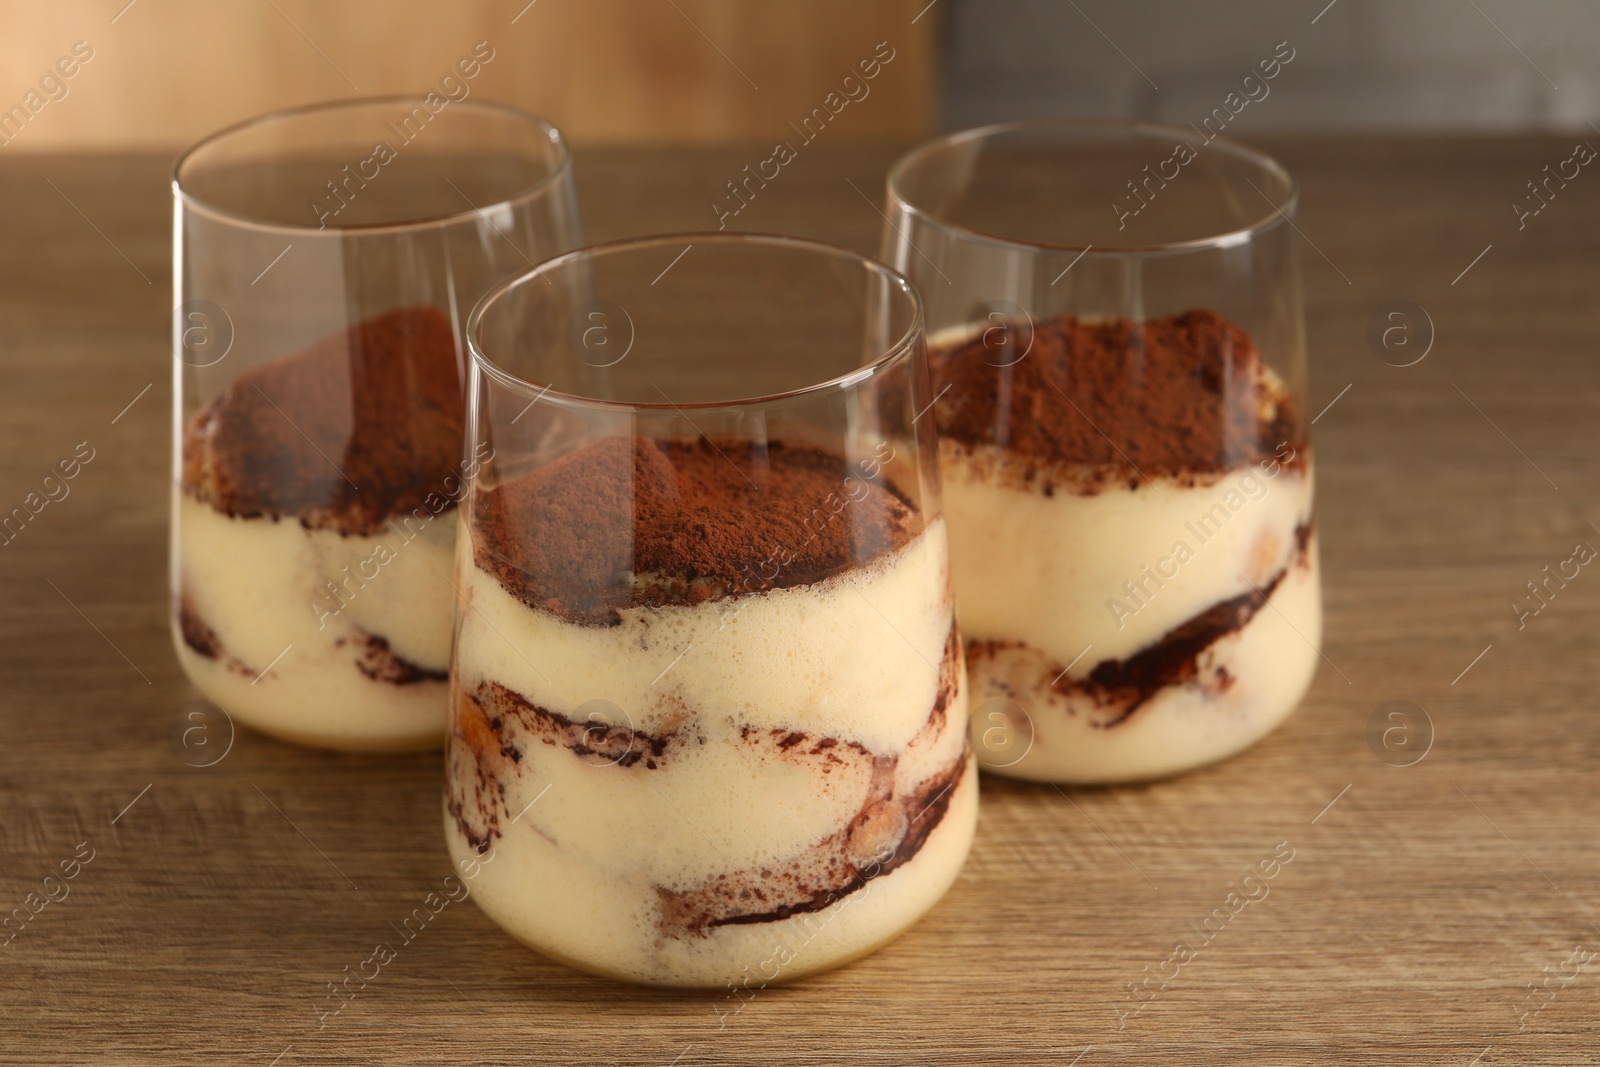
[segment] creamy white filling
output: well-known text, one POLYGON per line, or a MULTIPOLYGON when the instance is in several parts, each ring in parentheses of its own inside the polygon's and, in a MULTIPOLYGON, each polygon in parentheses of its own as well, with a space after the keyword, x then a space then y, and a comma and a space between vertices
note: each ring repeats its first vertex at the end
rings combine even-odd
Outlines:
MULTIPOLYGON (((470 883, 477 904, 511 935, 532 948, 589 971, 649 984, 739 989, 744 997, 768 983, 787 981, 855 959, 894 938, 934 906, 956 879, 970 848, 977 818, 978 782, 977 767, 971 764, 950 793, 943 819, 911 860, 824 909, 769 922, 718 926, 703 936, 662 936, 655 927, 657 894, 648 876, 621 878, 602 872, 558 837, 553 841, 533 832, 514 833, 496 841, 490 852, 480 856, 461 837, 448 811, 444 818, 450 854, 463 870, 478 872, 470 883)), ((765 820, 782 818, 762 802, 760 812, 747 811, 747 817, 765 820)), ((554 789, 527 814, 525 822, 557 796, 554 789)), ((638 839, 631 835, 616 845, 624 851, 638 839)), ((574 822, 582 813, 572 810, 562 821, 574 822)))
POLYGON ((234 518, 180 492, 175 509, 174 594, 186 595, 199 621, 213 630, 223 649, 218 660, 201 656, 176 635, 179 657, 192 681, 209 699, 251 726, 296 740, 339 747, 403 748, 436 743, 445 726, 445 685, 437 680, 398 685, 368 677, 359 670, 370 634, 385 639, 394 655, 424 670, 443 672, 449 665, 453 592, 450 572, 455 516, 447 513, 410 534, 392 527, 374 536, 345 536, 330 530, 307 530, 296 519, 234 518))
MULTIPOLYGON (((657 736, 677 730, 657 764, 612 765, 526 736, 503 798, 507 817, 473 888, 481 906, 514 936, 569 962, 633 980, 688 985, 721 984, 766 961, 781 938, 798 944, 783 978, 825 967, 869 949, 916 919, 954 879, 970 844, 977 803, 973 780, 954 788, 941 824, 911 861, 820 913, 777 921, 712 927, 704 934, 661 930, 661 888, 690 892, 718 876, 786 870, 857 816, 868 798, 873 759, 895 758, 896 792, 903 793, 960 761, 966 734, 966 696, 962 677, 937 728, 929 728, 951 621, 945 528, 937 521, 900 550, 823 582, 699 605, 627 609, 619 626, 583 626, 528 608, 473 564, 463 543, 457 572, 465 594, 455 653, 457 683, 468 693, 492 679, 548 710, 582 721, 586 709, 657 736), (772 738, 770 731, 805 733, 807 741, 783 750, 772 738), (815 742, 831 738, 837 763, 812 753, 815 742)), ((447 815, 447 834, 457 860, 477 855, 447 815)), ((472 804, 473 783, 460 783, 472 804)))
POLYGON ((1294 530, 1311 519, 1313 484, 1309 473, 1281 468, 1270 478, 1257 466, 1230 471, 1206 483, 1186 487, 1167 477, 1139 481, 1137 489, 1115 487, 1083 496, 1062 485, 1051 495, 998 483, 983 476, 996 451, 985 445, 975 462, 969 450, 947 443, 942 450, 945 510, 951 533, 951 556, 963 635, 969 640, 1020 641, 1073 668, 1072 677, 1082 677, 1102 660, 1124 659, 1206 609, 1268 583, 1298 552, 1294 530))
POLYGON ((1186 486, 1169 477, 1080 496, 1063 485, 1050 496, 984 479, 994 455, 977 457, 953 446, 946 449, 945 498, 963 635, 969 640, 1025 644, 972 659, 974 741, 981 764, 1011 776, 1053 781, 1102 782, 1160 776, 1210 762, 1246 748, 1283 720, 1303 695, 1315 670, 1322 621, 1316 551, 1301 562, 1295 529, 1312 521, 1313 479, 1309 471, 1278 468, 1270 478, 1258 464, 1186 486), (1285 577, 1240 633, 1221 639, 1201 656, 1199 678, 1171 686, 1112 727, 1104 724, 1119 713, 1085 692, 1063 695, 1106 660, 1126 660, 1206 609, 1268 586, 1281 572, 1285 577), (1064 679, 1052 686, 1049 679, 1070 664, 1064 679))
POLYGON ((1051 661, 1034 650, 1013 648, 973 660, 971 667, 974 746, 982 766, 1013 777, 1044 781, 1098 783, 1154 778, 1200 766, 1245 750, 1281 723, 1303 698, 1318 665, 1322 620, 1318 555, 1314 538, 1305 565, 1291 567, 1269 599, 1240 630, 1218 640, 1199 657, 1196 678, 1166 687, 1116 725, 1104 725, 1116 713, 1087 693, 1050 685, 1051 661))
POLYGON ((544 611, 531 611, 473 563, 462 538, 457 579, 465 595, 454 665, 466 688, 491 677, 540 706, 567 713, 592 700, 605 700, 628 710, 635 728, 654 732, 687 706, 708 723, 731 722, 763 729, 781 727, 857 741, 876 753, 896 753, 905 747, 926 721, 938 687, 938 667, 951 622, 946 527, 938 519, 899 550, 822 582, 689 606, 640 607, 623 610, 620 626, 574 625, 544 611))

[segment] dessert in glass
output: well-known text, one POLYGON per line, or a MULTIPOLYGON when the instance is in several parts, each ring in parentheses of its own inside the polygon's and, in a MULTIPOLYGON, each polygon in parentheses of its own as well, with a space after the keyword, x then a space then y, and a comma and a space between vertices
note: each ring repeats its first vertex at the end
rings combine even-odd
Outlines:
POLYGON ((889 173, 885 257, 918 284, 925 301, 952 561, 971 683, 975 749, 984 768, 1026 779, 1093 784, 1158 777, 1221 759, 1248 747, 1278 725, 1303 697, 1318 664, 1321 612, 1301 299, 1293 224, 1296 186, 1280 165, 1253 149, 1184 129, 1118 122, 1036 121, 966 131, 926 144, 903 157, 889 173))
POLYGON ((493 283, 534 261, 581 244, 567 150, 556 130, 538 118, 495 105, 388 98, 319 105, 259 118, 214 135, 182 155, 175 166, 174 476, 170 564, 174 640, 179 660, 194 686, 237 720, 290 741, 350 750, 404 750, 437 746, 443 740, 454 593, 451 584, 457 507, 480 456, 465 451, 466 314, 493 283))
POLYGON ((780 237, 689 234, 604 245, 560 257, 497 289, 473 312, 470 441, 491 456, 470 479, 457 549, 457 606, 444 822, 452 858, 474 872, 474 899, 508 933, 544 954, 590 971, 648 985, 755 987, 835 966, 890 940, 935 904, 959 872, 975 829, 977 788, 934 445, 921 316, 914 290, 883 265, 831 246, 780 237))

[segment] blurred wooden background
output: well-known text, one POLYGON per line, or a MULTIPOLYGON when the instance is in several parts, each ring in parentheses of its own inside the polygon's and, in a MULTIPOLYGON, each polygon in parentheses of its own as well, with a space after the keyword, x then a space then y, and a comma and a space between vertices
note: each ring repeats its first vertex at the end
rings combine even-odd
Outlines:
POLYGON ((181 146, 215 129, 265 111, 349 95, 428 91, 482 40, 494 48, 494 58, 470 84, 472 96, 514 104, 546 116, 578 143, 754 141, 777 136, 812 110, 885 41, 894 59, 868 84, 869 94, 838 115, 839 137, 924 134, 934 127, 937 7, 920 0, 451 0, 132 0, 0 0, 0 111, 42 103, 19 129, 7 129, 0 152, 181 146), (94 53, 69 79, 55 74, 55 64, 82 40, 94 53))

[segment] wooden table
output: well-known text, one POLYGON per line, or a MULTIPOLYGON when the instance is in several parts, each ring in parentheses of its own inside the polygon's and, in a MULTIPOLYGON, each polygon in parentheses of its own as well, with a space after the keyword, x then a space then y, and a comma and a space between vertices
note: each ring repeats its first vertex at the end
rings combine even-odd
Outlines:
MULTIPOLYGON (((1520 231, 1509 204, 1538 172, 1570 156, 1573 138, 1461 140, 1414 138, 1271 144, 1303 181, 1303 250, 1319 444, 1319 503, 1327 588, 1326 661, 1301 711, 1258 748, 1226 764, 1158 785, 1067 792, 986 781, 978 845, 953 891, 911 934, 854 966, 741 1001, 621 987, 567 970, 518 947, 472 907, 451 907, 326 1028, 317 1027, 327 990, 449 872, 438 821, 439 758, 361 758, 300 750, 228 727, 184 682, 169 646, 165 598, 169 411, 169 211, 162 157, 7 157, 0 171, 0 510, 10 510, 84 440, 95 457, 0 555, 0 915, 23 905, 65 861, 78 875, 0 951, 0 1062, 748 1064, 1419 1064, 1594 1063, 1600 1055, 1600 846, 1600 724, 1590 692, 1600 619, 1600 573, 1586 568, 1520 629, 1509 603, 1583 541, 1600 549, 1600 426, 1599 175, 1582 173, 1520 231), (1285 841, 1294 858, 1175 978, 1169 959, 1243 874, 1285 841), (1421 364, 1392 368, 1367 343, 1368 324, 1396 299, 1425 308, 1437 339, 1421 364), (1368 742, 1373 714, 1391 700, 1417 704, 1409 749, 1368 742), (1152 1000, 1129 990, 1159 971, 1170 979, 1152 1000)), ((720 184, 762 154, 751 151, 580 153, 577 172, 592 238, 707 226, 720 184)), ((894 151, 814 145, 737 220, 875 249, 882 173, 894 151)))

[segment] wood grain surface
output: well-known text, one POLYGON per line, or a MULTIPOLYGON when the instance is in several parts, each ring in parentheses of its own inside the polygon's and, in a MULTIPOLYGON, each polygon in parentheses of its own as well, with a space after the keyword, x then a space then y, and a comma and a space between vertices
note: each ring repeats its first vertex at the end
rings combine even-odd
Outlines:
MULTIPOLYGON (((1600 640, 1600 572, 1586 566, 1520 628, 1510 603, 1584 541, 1600 549, 1600 299, 1600 176, 1585 171, 1520 230, 1509 204, 1542 169, 1571 155, 1570 138, 1273 142, 1303 183, 1302 244, 1313 374, 1321 525, 1327 592, 1326 658, 1306 703, 1276 734, 1234 761, 1156 785, 1067 791, 986 781, 978 844, 951 894, 905 937, 852 967, 742 999, 626 988, 563 969, 516 945, 469 904, 451 905, 338 1015, 319 1028, 328 989, 450 872, 439 823, 439 757, 366 758, 292 748, 229 726, 186 685, 169 646, 165 600, 170 391, 167 160, 152 155, 14 158, 0 172, 0 512, 18 504, 83 441, 95 457, 0 553, 0 915, 63 891, 0 946, 0 1063, 981 1064, 1594 1064, 1600 1056, 1600 797, 1595 788, 1600 729, 1592 683, 1600 640), (1293 850, 1269 887, 1179 968, 1171 960, 1247 871, 1278 849, 1293 850), (1397 300, 1421 306, 1436 336, 1425 360, 1389 367, 1366 338, 1397 300), (1389 701, 1412 702, 1410 747, 1371 740, 1373 715, 1389 701)), ((705 227, 716 190, 760 149, 581 152, 576 169, 591 238, 705 227)), ((736 220, 743 228, 796 232, 875 250, 882 174, 895 149, 815 145, 736 220)))

